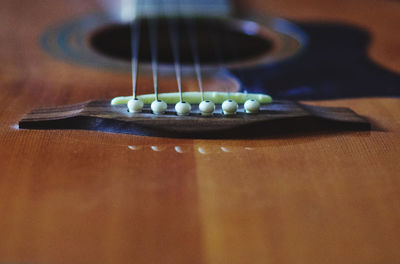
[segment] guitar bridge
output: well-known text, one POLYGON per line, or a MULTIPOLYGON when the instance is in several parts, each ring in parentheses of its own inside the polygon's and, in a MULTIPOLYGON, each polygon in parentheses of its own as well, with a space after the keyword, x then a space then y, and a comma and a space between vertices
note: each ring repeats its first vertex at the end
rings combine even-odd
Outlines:
POLYGON ((230 116, 224 115, 220 104, 216 104, 216 108, 212 116, 202 116, 197 105, 193 105, 190 116, 177 116, 173 104, 169 104, 164 115, 154 115, 149 104, 145 104, 141 113, 132 113, 128 112, 126 105, 111 105, 109 101, 91 101, 73 105, 48 108, 36 109, 25 115, 19 123, 19 128, 24 129, 79 129, 147 136, 185 138, 248 138, 289 135, 314 132, 353 130, 367 130, 371 128, 369 121, 348 108, 324 107, 307 105, 296 102, 275 100, 270 104, 261 104, 260 111, 256 114, 246 114, 243 105, 239 105, 236 115, 230 116))

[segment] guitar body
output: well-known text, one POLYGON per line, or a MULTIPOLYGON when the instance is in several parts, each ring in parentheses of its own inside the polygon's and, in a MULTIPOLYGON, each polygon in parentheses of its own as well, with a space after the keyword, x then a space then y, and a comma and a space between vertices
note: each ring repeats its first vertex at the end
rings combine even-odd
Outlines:
MULTIPOLYGON (((0 263, 114 263, 400 263, 400 257, 400 106, 399 91, 400 57, 400 35, 398 29, 400 6, 399 1, 316 1, 312 0, 248 1, 241 4, 246 12, 271 15, 309 25, 330 22, 368 32, 371 41, 365 47, 365 80, 347 82, 351 76, 338 75, 339 83, 332 72, 316 70, 315 78, 304 79, 303 83, 320 87, 325 83, 307 83, 308 80, 331 80, 323 87, 358 84, 368 87, 362 95, 363 87, 354 87, 355 93, 339 92, 339 96, 325 97, 322 91, 296 96, 291 93, 281 94, 284 99, 313 99, 309 104, 324 106, 348 107, 371 120, 372 131, 297 134, 249 140, 204 140, 160 138, 77 130, 18 130, 18 122, 24 114, 39 106, 57 106, 97 99, 108 99, 128 93, 131 82, 129 74, 57 59, 45 52, 39 44, 39 39, 47 28, 57 25, 75 16, 93 13, 99 6, 93 1, 22 1, 5 0, 0 11, 1 50, 0 57, 0 263)), ((167 91, 177 89, 172 76, 165 76, 163 87, 167 91)), ((144 74, 139 81, 141 87, 152 87, 151 74, 144 74)), ((284 76, 271 77, 269 84, 285 82, 284 76)), ((292 64, 290 79, 301 84, 292 64)), ((279 96, 272 86, 268 91, 279 96)), ((342 65, 349 70, 350 61, 342 65)), ((343 39, 343 50, 347 42, 343 39)))

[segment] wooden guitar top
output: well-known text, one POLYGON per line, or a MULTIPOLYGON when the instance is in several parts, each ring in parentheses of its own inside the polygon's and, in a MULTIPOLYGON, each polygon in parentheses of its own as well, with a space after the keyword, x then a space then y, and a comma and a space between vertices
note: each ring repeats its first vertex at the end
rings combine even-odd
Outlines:
MULTIPOLYGON (((96 1, 77 1, 54 0, 50 1, 4 0, 0 9, 1 62, 0 71, 0 263, 66 264, 123 263, 202 263, 206 264, 279 263, 309 264, 400 263, 400 100, 396 98, 365 98, 307 102, 312 105, 350 108, 371 121, 372 130, 323 133, 310 133, 262 139, 228 140, 173 139, 75 130, 32 130, 18 129, 18 122, 24 114, 40 106, 56 107, 101 98, 111 98, 125 93, 130 84, 129 76, 55 60, 40 49, 38 39, 43 29, 76 15, 95 11, 96 1)), ((397 25, 400 6, 398 1, 353 0, 345 1, 290 0, 270 1, 254 0, 245 2, 261 13, 269 13, 291 19, 320 21, 325 20, 351 23, 371 30, 373 38, 367 52, 373 61, 395 73, 400 73, 400 36, 397 25)), ((151 78, 143 78, 138 81, 142 87, 151 87, 151 78)), ((165 79, 159 87, 172 88, 173 79, 165 79)))

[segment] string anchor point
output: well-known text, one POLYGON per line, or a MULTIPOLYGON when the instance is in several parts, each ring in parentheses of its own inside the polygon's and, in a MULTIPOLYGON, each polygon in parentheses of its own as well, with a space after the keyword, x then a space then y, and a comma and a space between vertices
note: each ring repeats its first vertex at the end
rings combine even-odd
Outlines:
POLYGON ((191 105, 189 103, 185 102, 179 102, 175 105, 175 109, 178 116, 185 116, 190 114, 191 109, 191 105))
POLYGON ((238 107, 238 105, 234 100, 228 99, 229 100, 225 100, 222 104, 222 108, 224 115, 235 115, 237 111, 238 107))
POLYGON ((140 99, 136 98, 135 98, 128 101, 127 105, 129 112, 134 113, 138 113, 142 112, 144 105, 144 104, 140 99))
POLYGON ((215 104, 212 102, 208 100, 204 100, 206 101, 202 101, 199 105, 199 109, 201 113, 201 115, 206 116, 211 116, 215 110, 215 104))
POLYGON ((164 114, 165 113, 167 109, 167 105, 164 101, 160 100, 156 100, 152 102, 151 107, 153 114, 160 115, 164 114))
POLYGON ((260 108, 260 104, 257 100, 253 99, 250 99, 245 102, 244 107, 247 114, 254 114, 259 112, 260 108))

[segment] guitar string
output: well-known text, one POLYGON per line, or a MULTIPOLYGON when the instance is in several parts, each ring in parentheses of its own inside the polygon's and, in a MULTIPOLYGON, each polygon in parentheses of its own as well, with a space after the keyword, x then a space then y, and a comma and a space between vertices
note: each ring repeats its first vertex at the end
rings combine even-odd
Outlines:
MULTIPOLYGON (((179 24, 179 18, 181 14, 181 1, 177 0, 178 4, 177 6, 178 10, 178 14, 171 18, 168 18, 168 28, 172 51, 172 55, 174 60, 174 64, 177 86, 178 86, 179 98, 180 102, 183 102, 182 85, 182 71, 180 61, 179 47, 180 48, 179 38, 181 35, 178 28, 179 24)), ((167 4, 168 0, 164 0, 164 14, 168 17, 167 8, 167 4)))
POLYGON ((173 55, 175 72, 180 100, 180 102, 183 102, 182 86, 181 73, 180 55, 179 52, 179 38, 180 36, 178 26, 179 21, 176 17, 168 19, 168 25, 170 36, 171 46, 173 55))
POLYGON ((132 56, 131 60, 132 76, 132 87, 133 97, 135 100, 137 96, 137 92, 138 70, 138 65, 139 57, 138 59, 139 49, 140 27, 140 20, 138 17, 137 9, 140 5, 134 1, 132 3, 131 9, 132 7, 131 13, 132 15, 130 27, 131 29, 131 50, 132 56))
POLYGON ((149 34, 151 50, 151 54, 153 83, 154 90, 155 100, 158 101, 158 53, 158 22, 156 17, 148 19, 149 34))
MULTIPOLYGON (((217 33, 217 28, 212 26, 211 22, 208 22, 209 32, 210 37, 214 48, 214 52, 217 60, 218 73, 219 72, 223 75, 225 75, 225 71, 228 70, 222 65, 224 64, 223 53, 222 53, 220 33, 218 31, 217 33)), ((227 84, 225 90, 227 94, 227 100, 230 100, 230 90, 228 86, 227 84)))
MULTIPOLYGON (((168 19, 168 25, 174 62, 176 77, 180 100, 181 102, 183 101, 182 84, 182 75, 179 50, 180 46, 179 39, 182 35, 179 31, 179 21, 177 18, 168 19)), ((155 96, 155 100, 158 100, 158 31, 158 20, 154 17, 148 20, 149 34, 151 50, 151 55, 154 91, 155 96)), ((197 40, 194 28, 194 22, 186 18, 186 27, 188 34, 194 62, 193 65, 195 72, 201 96, 201 100, 204 101, 204 95, 200 62, 199 58, 197 40)), ((138 57, 140 29, 140 19, 136 19, 136 24, 132 19, 132 55, 133 53, 132 62, 132 78, 133 82, 134 98, 136 98, 138 63, 138 57)), ((181 7, 181 1, 178 1, 179 12, 181 7)), ((218 55, 220 58, 220 45, 215 45, 219 47, 218 55)), ((167 17, 166 8, 164 5, 164 13, 167 17)), ((159 6, 158 2, 155 6, 159 6)), ((229 97, 229 89, 228 91, 228 99, 229 97)), ((182 14, 178 12, 180 16, 182 14)), ((220 66, 222 68, 221 63, 220 66)))
POLYGON ((196 27, 195 20, 188 18, 190 19, 185 19, 186 28, 188 36, 189 36, 189 40, 192 52, 193 60, 193 65, 195 72, 201 97, 201 101, 204 101, 204 94, 203 87, 201 70, 201 66, 199 56, 199 52, 197 39, 196 34, 196 27))
MULTIPOLYGON (((227 45, 227 52, 229 52, 229 56, 231 57, 233 61, 239 61, 239 51, 240 47, 238 46, 240 43, 241 42, 237 42, 237 44, 233 45, 227 45)), ((239 88, 240 90, 243 89, 243 82, 244 78, 241 68, 237 69, 235 69, 236 74, 235 74, 230 71, 230 75, 231 73, 236 79, 239 83, 240 87, 239 88)), ((221 31, 223 32, 222 37, 226 43, 235 42, 231 40, 227 31, 221 31)), ((222 22, 226 23, 228 22, 224 21, 222 22)))

